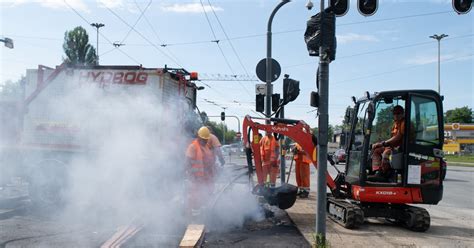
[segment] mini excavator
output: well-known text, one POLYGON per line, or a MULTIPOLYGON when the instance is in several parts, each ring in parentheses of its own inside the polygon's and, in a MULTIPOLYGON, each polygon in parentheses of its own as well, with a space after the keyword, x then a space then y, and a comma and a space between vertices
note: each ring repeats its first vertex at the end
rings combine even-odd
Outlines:
MULTIPOLYGON (((391 222, 400 224, 413 231, 424 232, 430 228, 430 216, 427 210, 412 204, 437 204, 443 197, 443 187, 442 172, 445 167, 442 150, 444 134, 442 98, 437 92, 430 90, 404 90, 400 91, 389 91, 372 94, 367 93, 359 99, 353 98, 354 106, 345 116, 350 123, 350 130, 346 138, 346 148, 347 160, 344 172, 339 170, 335 179, 326 171, 327 185, 330 191, 327 200, 327 209, 328 217, 346 228, 356 228, 364 223, 365 218, 385 218, 391 222), (393 177, 380 180, 372 169, 371 149, 373 144, 390 137, 390 130, 393 123, 392 110, 396 104, 404 108, 405 127, 402 144, 398 147, 393 147, 390 162, 393 177)), ((304 121, 278 118, 258 118, 246 116, 243 123, 243 136, 245 144, 249 144, 253 152, 253 159, 258 182, 253 192, 264 196, 270 203, 284 209, 290 208, 296 200, 296 186, 285 184, 276 188, 265 186, 259 147, 259 131, 271 132, 277 137, 283 135, 300 144, 308 156, 312 158, 313 164, 317 169, 317 140, 310 127, 304 121), (257 120, 270 120, 272 124, 261 124, 257 120)))

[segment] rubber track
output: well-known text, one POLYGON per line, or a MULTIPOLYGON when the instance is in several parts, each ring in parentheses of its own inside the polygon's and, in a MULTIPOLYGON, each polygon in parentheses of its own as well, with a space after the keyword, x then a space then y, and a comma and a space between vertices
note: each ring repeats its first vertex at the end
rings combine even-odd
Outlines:
POLYGON ((345 218, 342 220, 332 215, 328 212, 328 216, 333 220, 346 228, 351 229, 356 228, 361 225, 362 225, 364 221, 364 217, 363 212, 360 208, 359 206, 350 203, 342 200, 338 200, 331 197, 328 197, 328 204, 330 203, 329 202, 334 204, 339 207, 341 207, 345 209, 345 218))
POLYGON ((411 230, 414 231, 420 232, 424 232, 429 229, 430 225, 430 216, 427 210, 426 209, 412 206, 410 206, 405 210, 409 218, 406 222, 406 227, 411 230))

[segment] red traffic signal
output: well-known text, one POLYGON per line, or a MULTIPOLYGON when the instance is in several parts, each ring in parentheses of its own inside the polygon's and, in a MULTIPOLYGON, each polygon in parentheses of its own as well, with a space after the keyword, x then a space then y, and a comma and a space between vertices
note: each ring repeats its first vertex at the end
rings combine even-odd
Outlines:
POLYGON ((472 0, 452 0, 452 5, 454 10, 459 14, 465 14, 469 12, 471 10, 472 6, 472 0))
POLYGON ((358 9, 360 13, 361 14, 365 16, 370 16, 374 14, 377 10, 378 6, 378 0, 358 0, 358 9))

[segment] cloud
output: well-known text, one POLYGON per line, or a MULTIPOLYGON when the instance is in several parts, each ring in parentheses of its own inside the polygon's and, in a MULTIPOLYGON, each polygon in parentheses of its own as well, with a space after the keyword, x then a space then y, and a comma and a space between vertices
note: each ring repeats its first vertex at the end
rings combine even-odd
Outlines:
POLYGON ((113 9, 114 8, 119 8, 123 6, 123 1, 121 0, 97 0, 98 3, 100 7, 104 7, 113 9))
POLYGON ((349 34, 336 35, 337 39, 337 42, 340 44, 344 44, 349 43, 355 41, 366 41, 377 42, 380 40, 375 37, 376 36, 370 35, 365 35, 353 33, 347 33, 349 34))
POLYGON ((201 13, 205 11, 207 12, 211 12, 212 10, 217 11, 223 11, 223 8, 214 6, 206 5, 204 5, 204 10, 200 3, 187 3, 185 4, 179 4, 165 5, 161 6, 161 9, 166 12, 187 13, 201 13))
POLYGON ((9 0, 0 0, 0 3, 2 7, 16 7, 21 5, 35 3, 33 4, 38 4, 44 7, 52 9, 64 9, 68 8, 68 5, 75 9, 79 11, 88 12, 89 12, 89 10, 87 6, 84 2, 83 0, 67 0, 67 5, 64 0, 43 0, 39 1, 17 0, 13 1, 9 0))

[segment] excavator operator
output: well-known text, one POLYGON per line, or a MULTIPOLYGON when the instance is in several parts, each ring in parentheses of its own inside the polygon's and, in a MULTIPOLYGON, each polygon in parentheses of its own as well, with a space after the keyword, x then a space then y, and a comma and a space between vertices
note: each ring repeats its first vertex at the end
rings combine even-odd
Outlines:
POLYGON ((404 135, 405 126, 404 109, 400 105, 396 105, 393 109, 392 113, 393 113, 394 122, 391 131, 391 137, 387 140, 376 143, 372 146, 372 170, 376 172, 376 178, 389 179, 392 175, 393 172, 390 167, 389 158, 393 151, 393 150, 398 148, 402 143, 404 135))

